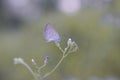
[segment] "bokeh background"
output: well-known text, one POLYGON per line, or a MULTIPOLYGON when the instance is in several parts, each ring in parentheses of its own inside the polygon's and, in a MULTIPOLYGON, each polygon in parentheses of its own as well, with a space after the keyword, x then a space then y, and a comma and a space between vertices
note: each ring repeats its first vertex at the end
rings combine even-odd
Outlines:
POLYGON ((64 48, 69 37, 73 39, 79 46, 79 50, 74 53, 70 54, 62 63, 56 71, 45 80, 120 80, 120 0, 0 0, 0 80, 33 80, 33 76, 27 70, 23 65, 15 65, 13 61, 14 58, 19 57, 23 58, 33 69, 35 69, 31 62, 31 59, 34 59, 38 65, 42 65, 45 57, 47 54, 49 57, 48 65, 44 71, 50 71, 57 63, 61 57, 61 53, 54 43, 46 43, 43 35, 44 27, 46 23, 50 22, 59 33, 61 37, 61 46, 64 48))

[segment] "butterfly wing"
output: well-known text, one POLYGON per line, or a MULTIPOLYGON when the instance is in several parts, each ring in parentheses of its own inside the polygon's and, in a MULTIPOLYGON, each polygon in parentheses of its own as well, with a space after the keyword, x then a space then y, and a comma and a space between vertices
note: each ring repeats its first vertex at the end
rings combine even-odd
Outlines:
POLYGON ((57 31, 53 28, 51 24, 47 23, 49 24, 46 24, 44 34, 44 36, 47 42, 52 42, 50 41, 59 42, 60 41, 60 37, 57 31))

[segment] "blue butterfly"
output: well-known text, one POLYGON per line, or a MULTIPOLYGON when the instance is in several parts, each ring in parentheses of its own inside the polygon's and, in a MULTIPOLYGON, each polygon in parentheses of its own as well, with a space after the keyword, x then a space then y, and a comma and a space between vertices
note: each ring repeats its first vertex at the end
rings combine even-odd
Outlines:
POLYGON ((52 42, 52 41, 56 43, 58 43, 60 41, 60 37, 58 33, 53 27, 52 25, 48 23, 48 24, 45 25, 44 36, 47 42, 52 42))

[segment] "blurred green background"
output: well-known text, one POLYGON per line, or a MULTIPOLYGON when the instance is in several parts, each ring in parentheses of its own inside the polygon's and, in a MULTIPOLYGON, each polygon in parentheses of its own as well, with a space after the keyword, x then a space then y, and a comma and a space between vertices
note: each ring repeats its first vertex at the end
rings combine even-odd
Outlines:
MULTIPOLYGON (((39 14, 39 19, 35 20, 30 20, 32 19, 28 16, 25 20, 21 18, 26 16, 8 15, 12 13, 7 13, 7 18, 5 14, 5 12, 7 12, 4 7, 0 7, 0 62, 0 80, 33 80, 33 77, 27 70, 23 65, 15 65, 13 61, 14 58, 19 57, 23 58, 33 69, 34 71, 34 67, 31 62, 31 59, 34 59, 39 65, 43 65, 44 58, 47 54, 50 57, 48 65, 46 68, 47 71, 51 70, 57 63, 61 57, 61 53, 54 43, 46 43, 46 42, 43 35, 44 27, 46 23, 50 22, 59 33, 61 37, 61 45, 63 48, 67 45, 66 43, 68 39, 69 38, 70 38, 75 41, 78 45, 79 46, 79 50, 71 54, 66 58, 55 72, 46 79, 47 80, 120 80, 120 25, 120 0, 79 0, 80 2, 80 7, 78 11, 74 12, 76 14, 69 13, 65 13, 57 9, 57 1, 59 0, 43 0, 42 7, 39 8, 42 9, 40 16, 39 14), (19 19, 20 16, 20 21, 19 19)), ((19 9, 20 13, 21 12, 23 11, 19 9)), ((40 0, 35 0, 38 1, 40 0)))

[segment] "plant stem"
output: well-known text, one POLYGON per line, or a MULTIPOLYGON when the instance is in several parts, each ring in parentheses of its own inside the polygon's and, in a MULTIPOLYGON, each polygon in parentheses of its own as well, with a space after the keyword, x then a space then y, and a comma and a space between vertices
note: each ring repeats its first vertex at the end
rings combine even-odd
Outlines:
POLYGON ((24 63, 22 63, 31 73, 35 79, 35 80, 39 80, 39 77, 38 79, 37 74, 35 74, 28 64, 27 65, 24 61, 24 63))
POLYGON ((54 72, 59 66, 65 57, 64 54, 56 66, 49 72, 44 75, 43 78, 45 78, 54 72))
POLYGON ((64 51, 61 47, 59 43, 55 43, 56 45, 63 54, 64 52, 64 51))
POLYGON ((68 51, 69 46, 66 47, 66 50, 63 50, 60 45, 59 43, 55 43, 58 48, 60 49, 63 54, 62 58, 61 58, 55 67, 49 72, 44 75, 43 78, 45 78, 54 72, 59 66, 65 57, 67 57, 68 54, 66 54, 68 51))
POLYGON ((41 69, 45 67, 46 66, 45 62, 41 67, 38 68, 38 73, 40 73, 41 69))

